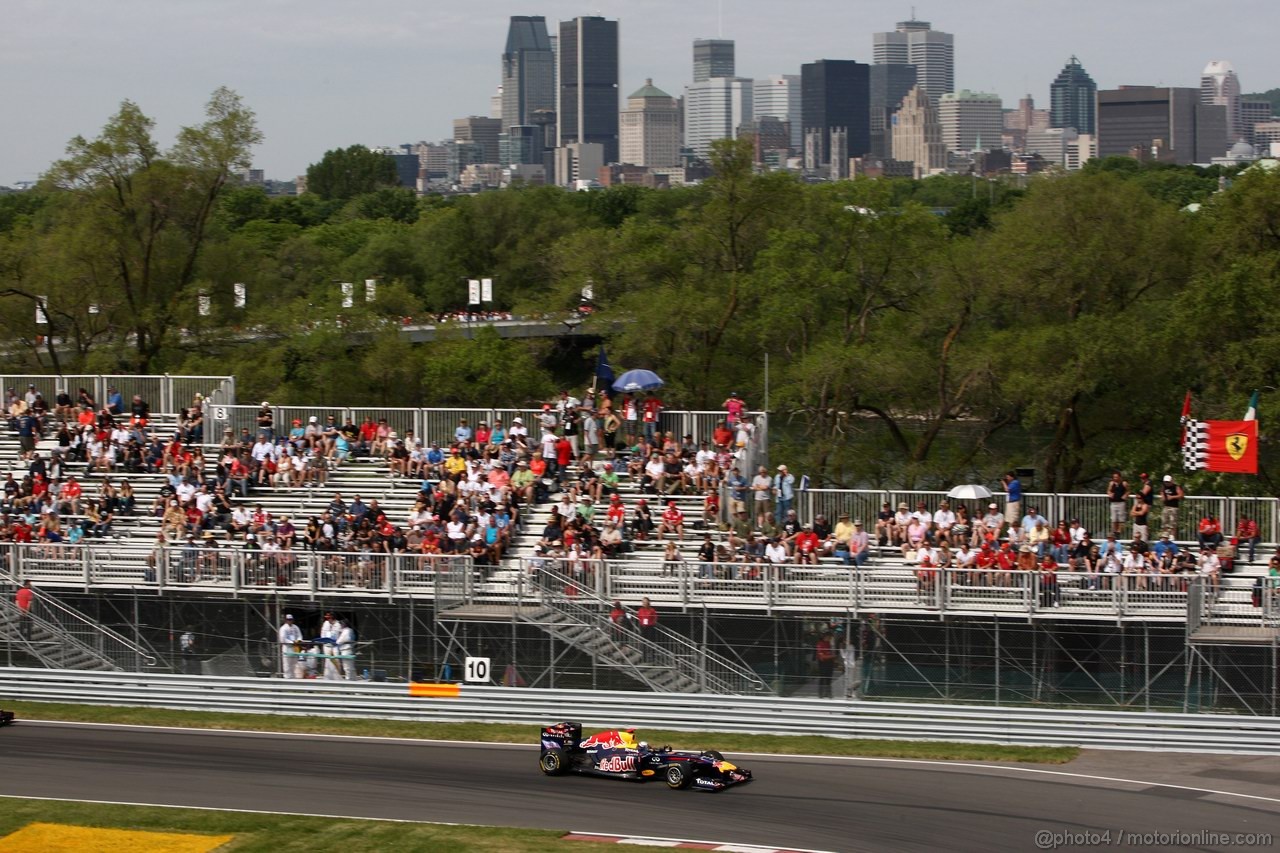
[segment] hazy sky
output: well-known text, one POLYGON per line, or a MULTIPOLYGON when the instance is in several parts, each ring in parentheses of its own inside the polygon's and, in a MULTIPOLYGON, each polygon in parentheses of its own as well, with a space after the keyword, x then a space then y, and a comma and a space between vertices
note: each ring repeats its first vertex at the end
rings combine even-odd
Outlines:
MULTIPOLYGON (((717 36, 718 9, 723 8, 722 36, 737 41, 738 74, 747 76, 797 72, 801 63, 819 58, 871 59, 871 34, 910 16, 911 4, 878 0, 625 0, 512 2, 508 0, 363 2, 325 0, 0 0, 0 184, 33 179, 58 157, 74 134, 95 135, 124 98, 133 100, 157 122, 156 136, 167 146, 180 125, 198 122, 207 95, 223 83, 238 91, 256 112, 266 139, 254 159, 270 178, 290 179, 329 149, 357 143, 387 145, 449 136, 453 117, 484 113, 499 81, 499 62, 510 14, 545 15, 550 24, 586 13, 621 20, 623 97, 649 78, 674 95, 691 79, 691 39, 717 36)), ((1197 86, 1201 70, 1209 59, 1232 60, 1247 92, 1280 86, 1280 53, 1274 49, 1278 15, 1274 0, 1224 0, 1209 5, 1182 0, 970 0, 918 4, 917 16, 956 36, 957 87, 998 92, 1010 107, 1026 91, 1047 107, 1048 85, 1070 55, 1076 53, 1101 88, 1131 83, 1197 86)))

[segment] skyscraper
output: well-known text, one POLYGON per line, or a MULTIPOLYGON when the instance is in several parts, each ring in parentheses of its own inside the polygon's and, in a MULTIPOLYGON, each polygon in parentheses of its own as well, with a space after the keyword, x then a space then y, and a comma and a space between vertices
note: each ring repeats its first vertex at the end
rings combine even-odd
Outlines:
POLYGON ((693 81, 697 83, 715 77, 735 77, 735 44, 733 40, 717 39, 696 39, 693 43, 693 81))
POLYGON ((701 158, 706 158, 714 140, 736 137, 738 128, 753 120, 753 83, 751 79, 732 77, 713 77, 686 86, 684 104, 684 145, 701 158))
POLYGON ((544 16, 511 16, 506 46, 502 58, 502 108, 501 115, 503 128, 531 125, 533 112, 540 109, 555 109, 554 58, 544 16))
POLYGON ((798 152, 802 146, 801 101, 801 75, 775 75, 768 77, 755 79, 753 85, 753 115, 757 121, 768 116, 789 124, 789 147, 798 152))
POLYGON ((914 65, 917 70, 917 82, 928 95, 936 101, 944 94, 955 90, 954 64, 954 38, 952 34, 932 30, 930 22, 910 20, 898 23, 895 32, 882 32, 873 34, 873 62, 877 65, 914 65))
POLYGON ((1160 157, 1181 165, 1205 163, 1225 152, 1228 146, 1226 130, 1226 106, 1200 103, 1201 91, 1191 88, 1129 86, 1114 90, 1099 90, 1097 101, 1098 157, 1118 156, 1160 157))
POLYGON ((1051 85, 1050 127, 1059 128, 1073 127, 1081 134, 1093 134, 1096 129, 1096 85, 1074 54, 1051 85))
POLYGON ((558 73, 557 112, 559 146, 577 143, 595 143, 603 146, 605 164, 618 161, 619 93, 619 23, 599 17, 579 17, 571 21, 561 22, 558 43, 558 73))
POLYGON ((961 90, 963 91, 944 94, 939 101, 939 117, 942 127, 942 140, 948 151, 999 150, 1002 146, 1004 124, 1002 100, 999 95, 961 90))
POLYGON ((818 138, 815 153, 819 167, 831 165, 831 130, 839 128, 846 132, 848 157, 861 157, 870 152, 870 65, 850 60, 819 60, 801 67, 801 122, 805 133, 817 132, 818 138))
POLYGON ((1201 104, 1223 106, 1226 110, 1226 129, 1228 144, 1232 144, 1244 137, 1241 110, 1241 86, 1236 71, 1229 61, 1215 60, 1208 63, 1203 72, 1201 79, 1201 93, 1200 100, 1201 104))
POLYGON ((627 101, 627 109, 622 112, 620 119, 620 162, 639 166, 663 168, 676 166, 679 162, 680 136, 678 111, 674 98, 654 86, 651 79, 647 79, 643 87, 630 95, 627 101))
POLYGON ((885 64, 870 66, 870 150, 873 155, 884 158, 890 156, 891 142, 891 117, 911 90, 916 86, 916 67, 908 64, 885 64))
POLYGON ((918 179, 947 168, 947 152, 942 140, 942 130, 937 107, 932 100, 918 85, 910 91, 893 117, 891 144, 892 156, 895 160, 913 163, 913 176, 918 179))

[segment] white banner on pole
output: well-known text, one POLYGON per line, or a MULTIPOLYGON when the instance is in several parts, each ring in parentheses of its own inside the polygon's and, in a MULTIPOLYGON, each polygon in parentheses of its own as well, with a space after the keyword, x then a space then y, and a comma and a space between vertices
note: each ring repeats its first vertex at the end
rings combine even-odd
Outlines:
POLYGON ((377 283, 377 279, 365 279, 365 302, 371 302, 375 301, 376 295, 377 283))
POLYGON ((481 300, 480 280, 468 279, 468 293, 469 305, 479 305, 481 300))
POLYGON ((350 282, 341 282, 341 288, 343 296, 342 303, 342 308, 353 308, 354 283, 350 282))
POLYGON ((36 296, 35 321, 37 325, 48 325, 48 318, 45 310, 48 303, 48 296, 36 296))
POLYGON ((234 303, 236 308, 246 308, 247 292, 245 283, 234 283, 233 287, 234 295, 234 303))
POLYGON ((90 304, 88 307, 88 314, 92 315, 96 315, 100 313, 100 309, 99 305, 95 304, 90 304))
POLYGON ((211 313, 211 297, 203 291, 198 294, 198 311, 200 316, 209 316, 211 313))
POLYGON ((486 302, 493 302, 493 280, 490 278, 483 278, 481 281, 481 301, 486 302))

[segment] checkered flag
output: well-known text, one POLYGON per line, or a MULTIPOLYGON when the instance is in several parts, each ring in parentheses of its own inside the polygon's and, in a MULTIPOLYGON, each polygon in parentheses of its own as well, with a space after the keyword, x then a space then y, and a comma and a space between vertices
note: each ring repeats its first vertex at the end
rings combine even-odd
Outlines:
POLYGON ((1182 450, 1184 471, 1193 472, 1207 468, 1209 451, 1209 427, 1207 423, 1190 418, 1186 418, 1184 422, 1184 429, 1182 450))

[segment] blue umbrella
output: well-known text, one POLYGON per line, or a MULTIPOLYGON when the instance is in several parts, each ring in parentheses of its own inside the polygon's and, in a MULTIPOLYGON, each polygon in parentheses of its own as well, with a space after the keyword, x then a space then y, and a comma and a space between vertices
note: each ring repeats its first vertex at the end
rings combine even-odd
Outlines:
POLYGON ((646 391, 663 387, 664 383, 658 375, 651 371, 642 369, 637 369, 624 372, 612 385, 614 391, 627 392, 646 391))

